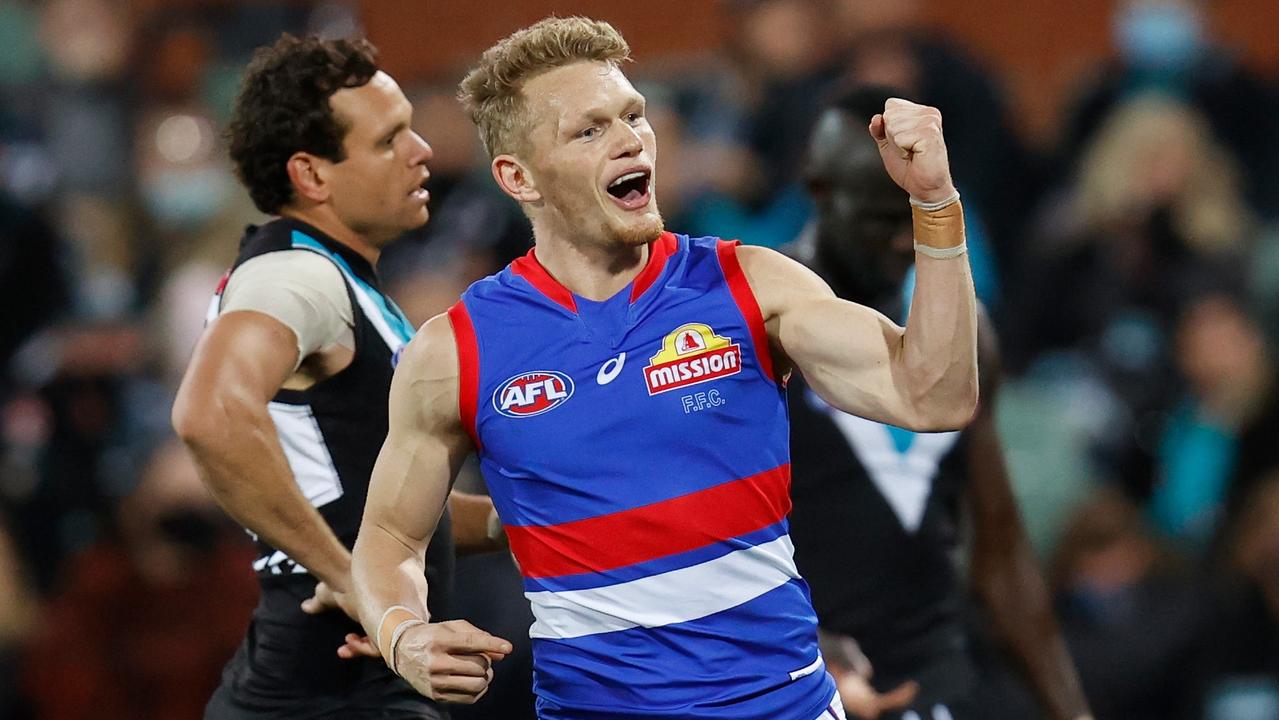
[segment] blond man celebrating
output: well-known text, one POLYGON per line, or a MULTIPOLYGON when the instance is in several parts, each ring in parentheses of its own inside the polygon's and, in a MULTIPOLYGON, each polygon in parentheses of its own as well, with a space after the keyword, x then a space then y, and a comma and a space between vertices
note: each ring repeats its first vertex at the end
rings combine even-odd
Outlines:
POLYGON ((823 668, 808 589, 794 567, 787 525, 790 471, 784 380, 796 368, 832 407, 921 431, 953 428, 969 422, 977 397, 975 299, 938 111, 894 99, 869 125, 889 173, 913 197, 919 282, 906 329, 865 307, 841 300, 813 273, 773 251, 667 232, 657 207, 656 142, 642 98, 620 70, 630 51, 622 37, 606 22, 552 18, 517 32, 488 50, 461 88, 492 161, 493 178, 524 208, 534 226, 535 248, 503 271, 472 286, 449 312, 428 321, 406 351, 392 385, 390 432, 375 469, 352 568, 361 619, 391 668, 428 697, 471 702, 486 690, 493 660, 509 650, 509 643, 463 623, 428 625, 420 561, 461 459, 474 449, 519 564, 536 620, 532 628, 539 716, 548 720, 623 718, 733 718, 737 720, 810 720, 843 717, 833 681, 823 668))

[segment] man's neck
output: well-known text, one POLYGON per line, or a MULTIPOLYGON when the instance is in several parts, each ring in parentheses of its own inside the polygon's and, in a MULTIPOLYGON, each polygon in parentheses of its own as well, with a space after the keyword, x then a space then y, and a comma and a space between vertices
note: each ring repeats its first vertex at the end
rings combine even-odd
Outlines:
POLYGON ((535 254, 538 261, 549 274, 573 293, 588 300, 603 301, 613 296, 633 280, 643 269, 648 259, 650 250, 648 244, 636 246, 611 245, 607 246, 583 243, 573 243, 554 234, 540 234, 535 231, 535 254))
POLYGON ((305 223, 319 230, 335 241, 348 247, 375 266, 380 255, 380 247, 371 242, 361 234, 353 230, 339 219, 327 207, 317 206, 306 208, 287 208, 280 210, 281 217, 294 219, 305 223))

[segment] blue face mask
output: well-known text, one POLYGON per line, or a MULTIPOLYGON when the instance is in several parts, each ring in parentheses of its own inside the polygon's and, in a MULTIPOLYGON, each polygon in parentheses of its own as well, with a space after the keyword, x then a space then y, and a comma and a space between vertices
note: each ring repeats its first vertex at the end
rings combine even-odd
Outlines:
POLYGON ((1205 45, 1201 18, 1198 12, 1186 4, 1148 1, 1131 3, 1115 18, 1116 41, 1124 58, 1134 67, 1149 70, 1181 70, 1191 65, 1205 45))

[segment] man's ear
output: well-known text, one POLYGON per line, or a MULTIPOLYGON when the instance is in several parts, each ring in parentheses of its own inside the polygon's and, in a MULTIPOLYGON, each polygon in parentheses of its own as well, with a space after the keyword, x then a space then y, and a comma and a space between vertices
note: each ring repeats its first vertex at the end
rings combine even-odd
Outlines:
POLYGON ((286 162, 286 168, 290 179, 298 196, 317 204, 327 202, 331 192, 331 187, 327 181, 327 171, 332 162, 306 152, 299 151, 293 154, 286 162))
POLYGON ((536 185, 536 181, 528 167, 515 156, 510 154, 501 154, 494 158, 491 165, 491 171, 496 181, 503 191, 517 201, 523 203, 534 203, 541 200, 542 196, 536 185))

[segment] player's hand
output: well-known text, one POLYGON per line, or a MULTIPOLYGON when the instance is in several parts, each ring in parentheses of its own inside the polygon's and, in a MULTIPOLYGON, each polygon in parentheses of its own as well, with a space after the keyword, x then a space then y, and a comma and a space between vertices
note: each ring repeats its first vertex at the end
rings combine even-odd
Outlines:
POLYGON ((368 636, 356 633, 349 633, 345 636, 343 645, 337 647, 337 655, 344 660, 349 660, 361 657, 381 658, 381 654, 371 641, 368 636))
POLYGON ((917 200, 927 203, 940 202, 952 196, 955 190, 951 176, 947 152, 942 132, 942 118, 938 109, 895 98, 886 101, 884 113, 873 116, 869 126, 870 134, 877 143, 886 169, 895 182, 917 200))
POLYGON ((435 701, 471 704, 484 695, 493 677, 492 663, 503 658, 513 650, 511 643, 488 633, 463 620, 418 625, 405 631, 395 650, 395 670, 421 694, 435 701))
POLYGON ((877 693, 865 677, 855 672, 847 672, 840 675, 837 681, 837 688, 845 710, 852 715, 863 720, 877 720, 883 712, 905 709, 913 702, 920 689, 915 681, 909 681, 884 694, 877 693))
POLYGON ((313 596, 301 602, 301 609, 308 614, 320 614, 332 610, 340 610, 353 620, 359 622, 358 610, 355 605, 354 598, 347 593, 334 590, 327 582, 319 581, 316 586, 313 596))

